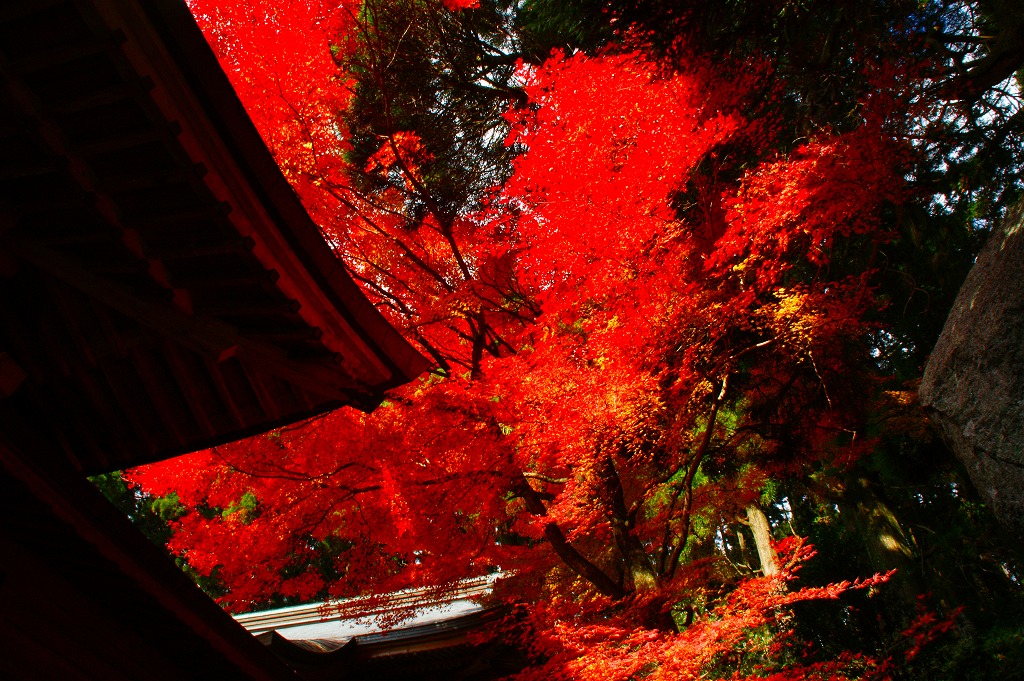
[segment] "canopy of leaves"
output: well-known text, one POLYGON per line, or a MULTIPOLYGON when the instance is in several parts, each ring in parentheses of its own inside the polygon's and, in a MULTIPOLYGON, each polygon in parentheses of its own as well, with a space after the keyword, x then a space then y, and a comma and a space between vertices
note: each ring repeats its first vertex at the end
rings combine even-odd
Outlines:
MULTIPOLYGON (((526 647, 536 663, 521 679, 882 678, 917 656, 922 642, 948 632, 961 596, 951 589, 915 620, 906 615, 920 588, 906 567, 923 547, 898 518, 924 515, 925 496, 889 500, 872 479, 900 487, 891 462, 921 453, 922 422, 900 380, 914 375, 900 359, 928 343, 929 324, 900 318, 906 277, 926 275, 928 258, 955 250, 964 269, 977 225, 958 222, 963 206, 925 177, 944 164, 943 182, 989 142, 951 143, 969 134, 1016 136, 1019 92, 972 91, 960 124, 933 108, 953 100, 940 74, 957 56, 927 50, 928 17, 982 21, 984 6, 881 4, 878 11, 805 3, 604 6, 492 3, 466 8, 429 0, 259 3, 192 0, 194 12, 289 181, 370 299, 436 362, 433 373, 396 392, 372 416, 343 410, 272 433, 126 473, 129 480, 157 497, 174 493, 185 513, 173 521, 169 550, 226 587, 220 601, 231 610, 429 585, 440 599, 464 577, 500 572, 491 600, 509 607, 501 635, 526 647), (887 34, 906 38, 906 50, 855 51, 852 39, 887 34), (840 612, 838 644, 822 644, 823 612, 840 612), (1012 113, 996 126, 970 108, 985 102, 1012 113), (796 533, 813 536, 831 558, 823 565, 796 533), (867 555, 846 575, 834 558, 867 555), (864 600, 878 591, 894 594, 892 608, 864 600), (857 609, 876 609, 876 624, 866 626, 857 609)), ((993 550, 980 569, 1000 569, 989 593, 1019 596, 1013 555, 993 550)), ((914 482, 959 522, 967 512, 947 479, 914 482)), ((1001 189, 984 200, 998 203, 1018 192, 1019 160, 1004 159, 1001 189)))

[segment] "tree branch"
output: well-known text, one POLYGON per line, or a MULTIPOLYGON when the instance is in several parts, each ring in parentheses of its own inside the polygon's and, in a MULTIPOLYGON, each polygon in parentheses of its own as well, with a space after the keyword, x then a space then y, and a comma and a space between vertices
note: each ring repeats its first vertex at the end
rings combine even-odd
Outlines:
MULTIPOLYGON (((626 594, 622 587, 575 549, 555 522, 548 522, 544 528, 544 534, 555 552, 563 562, 580 576, 588 581, 602 594, 617 600, 624 598, 626 594)), ((531 514, 541 517, 547 516, 547 512, 538 494, 530 485, 523 475, 515 491, 525 500, 527 509, 531 514)))
MULTIPOLYGON (((700 445, 689 463, 682 487, 684 491, 684 498, 682 522, 682 533, 662 571, 666 579, 671 579, 675 572, 679 559, 688 539, 690 528, 690 520, 693 496, 692 491, 692 483, 701 462, 709 447, 717 420, 717 416, 724 401, 728 383, 728 375, 721 381, 718 393, 714 401, 700 445)), ((671 521, 670 517, 667 522, 671 521)))

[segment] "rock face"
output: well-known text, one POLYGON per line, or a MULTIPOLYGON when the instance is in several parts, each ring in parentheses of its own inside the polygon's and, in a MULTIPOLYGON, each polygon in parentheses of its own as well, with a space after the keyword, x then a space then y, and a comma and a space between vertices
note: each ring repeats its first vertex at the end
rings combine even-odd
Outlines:
POLYGON ((952 310, 928 362, 920 389, 920 398, 947 443, 965 465, 978 491, 985 497, 1002 523, 1024 537, 1024 203, 1010 212, 1001 229, 991 235, 960 290, 952 310))

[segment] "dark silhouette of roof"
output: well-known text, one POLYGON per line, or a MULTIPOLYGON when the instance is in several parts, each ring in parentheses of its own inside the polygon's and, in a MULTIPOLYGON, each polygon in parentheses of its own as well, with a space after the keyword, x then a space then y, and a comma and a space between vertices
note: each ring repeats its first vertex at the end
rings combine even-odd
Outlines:
POLYGON ((298 676, 206 597, 87 482, 85 475, 136 465, 224 442, 346 405, 371 410, 387 388, 412 380, 428 363, 391 328, 348 277, 278 169, 181 0, 8 0, 0 4, 0 556, 0 679, 294 679, 298 676))
POLYGON ((88 2, 32 0, 0 7, 0 61, 4 79, 0 92, 0 215, 0 347, 27 377, 23 389, 33 394, 39 416, 59 432, 67 454, 86 473, 124 468, 238 438, 348 404, 369 410, 380 401, 384 390, 414 378, 428 366, 357 289, 281 174, 183 3, 178 0, 88 2))

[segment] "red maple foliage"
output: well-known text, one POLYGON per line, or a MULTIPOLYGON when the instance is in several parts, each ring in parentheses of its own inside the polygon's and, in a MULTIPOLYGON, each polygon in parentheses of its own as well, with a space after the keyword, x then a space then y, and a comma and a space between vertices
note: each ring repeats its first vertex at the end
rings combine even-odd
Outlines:
POLYGON ((415 131, 383 130, 379 150, 358 168, 348 162, 346 132, 338 123, 352 89, 343 51, 374 73, 360 47, 371 39, 356 6, 296 1, 256 9, 253 2, 191 2, 264 138, 307 207, 370 298, 439 365, 434 373, 396 392, 372 415, 342 410, 279 431, 132 471, 129 478, 156 496, 174 492, 189 512, 177 522, 169 547, 203 574, 215 574, 229 589, 223 605, 241 611, 276 594, 305 599, 379 593, 412 585, 435 584, 438 599, 465 577, 501 570, 493 599, 529 606, 508 620, 507 638, 520 633, 540 662, 521 679, 696 678, 709 670, 735 678, 811 678, 853 678, 883 667, 858 656, 824 662, 806 661, 787 640, 787 607, 798 600, 832 598, 848 588, 876 585, 883 577, 813 589, 786 587, 809 550, 797 544, 775 547, 781 572, 739 579, 704 549, 715 540, 709 518, 738 513, 756 502, 769 480, 845 463, 862 452, 856 382, 872 311, 871 264, 832 263, 838 244, 883 242, 878 212, 901 197, 900 151, 868 115, 860 128, 840 135, 823 131, 786 156, 772 152, 772 121, 743 115, 761 65, 728 76, 696 61, 683 71, 665 72, 639 49, 551 58, 542 65, 520 65, 518 75, 530 105, 508 109, 508 144, 523 148, 510 179, 455 216, 436 205, 420 170, 431 158, 415 131), (427 207, 414 224, 403 209, 412 196, 427 207), (385 178, 372 191, 352 179, 359 175, 385 178), (740 164, 728 155, 738 145, 750 160, 740 164))

